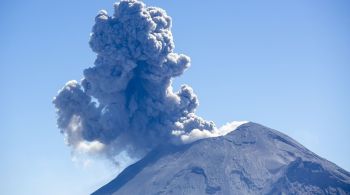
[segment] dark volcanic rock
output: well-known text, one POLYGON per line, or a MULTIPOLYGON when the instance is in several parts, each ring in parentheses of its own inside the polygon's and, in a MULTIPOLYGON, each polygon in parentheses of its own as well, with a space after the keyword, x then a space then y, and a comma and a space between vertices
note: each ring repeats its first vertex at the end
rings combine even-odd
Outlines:
POLYGON ((316 155, 289 137, 275 130, 251 122, 241 126, 225 136, 221 137, 203 139, 187 145, 177 146, 160 146, 151 152, 143 159, 125 169, 122 173, 109 183, 93 193, 94 195, 123 194, 143 195, 148 194, 172 194, 176 195, 183 194, 220 194, 224 195, 235 194, 350 194, 350 174, 336 165, 316 155))

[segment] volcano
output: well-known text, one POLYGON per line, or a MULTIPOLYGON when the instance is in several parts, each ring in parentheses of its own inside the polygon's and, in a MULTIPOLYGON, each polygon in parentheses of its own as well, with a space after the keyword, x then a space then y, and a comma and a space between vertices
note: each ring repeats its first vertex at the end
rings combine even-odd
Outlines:
POLYGON ((231 194, 350 194, 350 173, 325 159, 317 155, 283 133, 252 122, 249 122, 240 126, 235 130, 224 136, 204 139, 185 145, 160 145, 139 161, 128 167, 113 180, 93 193, 93 195, 126 194, 140 195, 151 194, 189 194, 193 195, 214 194, 226 195, 231 194))

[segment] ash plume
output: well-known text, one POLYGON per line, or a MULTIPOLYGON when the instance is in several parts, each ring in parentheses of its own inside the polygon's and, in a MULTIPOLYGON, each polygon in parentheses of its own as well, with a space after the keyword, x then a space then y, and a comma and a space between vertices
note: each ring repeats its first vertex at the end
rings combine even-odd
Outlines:
POLYGON ((112 158, 122 151, 126 151, 132 155, 142 155, 159 144, 169 142, 181 142, 181 136, 190 136, 191 130, 212 132, 216 128, 213 122, 206 121, 194 114, 195 110, 198 105, 198 100, 191 87, 183 85, 178 92, 173 92, 171 84, 172 79, 182 74, 190 65, 190 58, 186 55, 174 53, 174 44, 171 29, 171 19, 164 10, 154 7, 147 7, 144 3, 134 0, 123 0, 114 4, 114 15, 109 15, 103 10, 96 16, 89 43, 91 48, 97 55, 94 66, 84 70, 84 77, 80 83, 74 80, 66 83, 53 100, 58 116, 57 123, 61 131, 65 135, 66 141, 73 149, 91 153, 100 153, 112 158))

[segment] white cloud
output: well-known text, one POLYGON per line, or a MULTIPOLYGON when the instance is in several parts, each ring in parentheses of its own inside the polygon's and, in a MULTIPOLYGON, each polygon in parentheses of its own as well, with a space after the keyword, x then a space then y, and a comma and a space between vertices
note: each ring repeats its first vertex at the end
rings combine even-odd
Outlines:
POLYGON ((240 126, 248 122, 249 121, 234 121, 229 123, 228 123, 219 128, 215 128, 213 131, 205 130, 194 129, 188 133, 187 133, 176 131, 173 132, 173 135, 175 135, 179 136, 182 143, 191 143, 197 140, 198 140, 206 138, 223 136, 233 131, 239 127, 240 126))

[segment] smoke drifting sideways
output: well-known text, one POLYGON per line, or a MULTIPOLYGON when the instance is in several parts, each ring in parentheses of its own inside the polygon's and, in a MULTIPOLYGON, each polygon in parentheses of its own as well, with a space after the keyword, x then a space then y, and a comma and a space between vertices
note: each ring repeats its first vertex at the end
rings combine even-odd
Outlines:
POLYGON ((84 70, 84 77, 80 83, 74 80, 66 83, 53 100, 58 116, 57 123, 65 137, 67 144, 72 147, 73 151, 81 151, 91 154, 102 154, 111 159, 118 161, 115 157, 122 152, 126 152, 133 157, 140 157, 159 144, 168 143, 188 143, 197 139, 213 136, 217 130, 213 122, 206 121, 195 115, 195 110, 198 105, 198 100, 191 87, 184 84, 178 92, 173 92, 171 83, 172 79, 182 74, 190 65, 190 58, 186 55, 174 53, 174 44, 171 29, 171 19, 164 10, 154 7, 148 7, 142 2, 134 0, 123 0, 114 4, 114 14, 110 17, 104 9, 96 16, 89 43, 91 48, 97 55, 94 66, 84 70))

